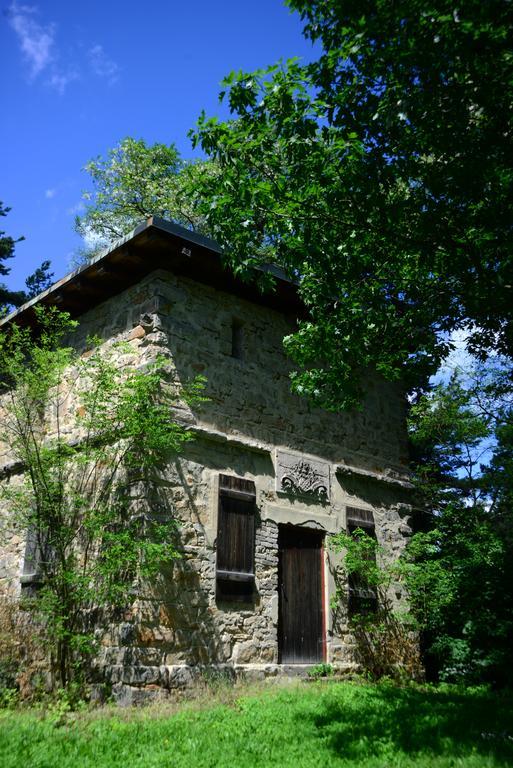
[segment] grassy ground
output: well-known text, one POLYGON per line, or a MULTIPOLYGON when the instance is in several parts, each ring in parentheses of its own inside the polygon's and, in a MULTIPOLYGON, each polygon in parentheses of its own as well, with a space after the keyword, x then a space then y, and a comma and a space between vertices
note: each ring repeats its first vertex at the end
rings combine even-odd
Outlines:
POLYGON ((479 690, 465 692, 452 689, 399 689, 388 685, 370 686, 335 682, 280 686, 250 692, 236 688, 196 702, 175 706, 159 705, 145 709, 122 711, 105 708, 94 712, 74 713, 62 717, 57 710, 0 713, 0 767, 11 768, 187 768, 245 768, 277 766, 300 768, 335 766, 366 768, 450 768, 484 768, 513 766, 513 694, 496 695, 479 690))

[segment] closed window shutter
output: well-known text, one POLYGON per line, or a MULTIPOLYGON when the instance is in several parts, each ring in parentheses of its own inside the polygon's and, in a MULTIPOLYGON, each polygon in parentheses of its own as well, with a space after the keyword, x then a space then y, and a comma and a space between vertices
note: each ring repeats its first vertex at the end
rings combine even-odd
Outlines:
MULTIPOLYGON (((349 614, 358 614, 373 613, 377 611, 378 606, 377 593, 375 587, 368 584, 362 576, 355 574, 349 574, 348 582, 349 592, 349 614)), ((360 529, 369 536, 376 539, 374 517, 372 511, 348 506, 347 511, 347 532, 351 535, 356 529, 360 529)), ((368 552, 368 560, 375 563, 375 552, 368 552)))
POLYGON ((218 596, 223 599, 243 600, 249 598, 253 594, 255 534, 255 506, 256 496, 254 482, 225 475, 220 475, 217 547, 217 574, 218 596))
POLYGON ((40 573, 41 553, 41 549, 39 543, 38 533, 35 527, 32 525, 27 529, 25 553, 23 565, 23 575, 36 575, 40 573))
POLYGON ((369 528, 373 530, 375 529, 373 511, 354 507, 346 507, 348 528, 351 527, 355 530, 358 526, 363 529, 369 528))
POLYGON ((25 551, 21 577, 20 580, 22 588, 28 591, 37 585, 42 583, 43 579, 44 567, 48 568, 51 564, 52 557, 52 553, 47 541, 48 537, 40 533, 34 524, 30 524, 27 530, 25 551))

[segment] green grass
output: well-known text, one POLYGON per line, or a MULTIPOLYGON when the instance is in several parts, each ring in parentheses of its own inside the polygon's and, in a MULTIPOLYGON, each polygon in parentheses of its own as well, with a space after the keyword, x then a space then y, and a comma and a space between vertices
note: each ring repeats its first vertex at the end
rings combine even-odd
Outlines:
POLYGON ((245 768, 277 766, 300 768, 339 766, 366 768, 444 768, 448 767, 481 768, 513 766, 513 694, 494 695, 483 690, 460 691, 447 688, 425 690, 331 682, 278 687, 245 696, 236 690, 226 697, 227 703, 182 705, 171 712, 164 705, 131 711, 103 710, 70 715, 58 724, 56 714, 33 711, 3 712, 0 716, 0 765, 4 768, 171 768, 182 766, 189 768, 245 768))

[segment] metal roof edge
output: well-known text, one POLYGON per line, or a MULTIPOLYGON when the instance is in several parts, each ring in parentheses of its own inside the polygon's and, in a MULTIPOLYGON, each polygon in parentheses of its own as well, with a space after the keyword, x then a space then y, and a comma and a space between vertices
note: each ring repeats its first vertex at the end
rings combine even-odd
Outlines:
MULTIPOLYGON (((147 224, 155 226, 158 229, 165 232, 182 238, 187 240, 191 243, 207 248, 207 249, 222 255, 223 251, 217 242, 207 236, 165 219, 155 216, 153 216, 147 219, 147 224)), ((134 235, 137 233, 134 230, 134 235)))

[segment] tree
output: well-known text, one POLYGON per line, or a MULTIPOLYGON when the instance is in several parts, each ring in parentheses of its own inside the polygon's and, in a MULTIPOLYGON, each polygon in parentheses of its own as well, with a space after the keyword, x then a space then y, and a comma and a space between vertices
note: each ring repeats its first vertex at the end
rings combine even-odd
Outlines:
MULTIPOLYGON (((176 524, 172 512, 158 491, 158 471, 162 463, 177 453, 192 434, 172 420, 170 412, 178 396, 166 381, 166 360, 158 359, 139 369, 130 344, 101 347, 89 339, 89 355, 82 356, 64 344, 77 324, 66 313, 35 307, 39 327, 35 331, 12 324, 0 337, 2 439, 23 470, 23 480, 2 485, 1 494, 8 513, 8 526, 28 533, 25 563, 37 578, 34 596, 23 601, 43 631, 56 685, 64 686, 83 679, 100 637, 116 611, 130 607, 145 582, 165 563, 176 557, 176 524)), ((201 399, 201 381, 197 379, 179 395, 189 401, 201 399)))
POLYGON ((402 561, 402 575, 408 587, 412 612, 423 634, 425 657, 429 672, 448 679, 511 685, 510 654, 513 636, 513 517, 511 504, 513 483, 513 390, 508 366, 495 360, 493 365, 479 365, 469 372, 456 371, 450 380, 419 399, 412 409, 410 420, 411 435, 416 453, 416 477, 423 505, 427 512, 427 530, 413 535, 402 561))
MULTIPOLYGON (((14 255, 15 244, 19 241, 14 240, 11 236, 6 236, 4 231, 0 231, 0 261, 4 261, 14 255)), ((6 216, 10 209, 4 207, 3 203, 0 200, 0 216, 6 216)), ((3 264, 0 267, 0 274, 5 275, 9 272, 3 264)))
MULTIPOLYGON (((0 282, 0 310, 19 306, 50 286, 54 274, 50 272, 50 261, 45 260, 37 270, 25 280, 27 291, 12 291, 4 284, 0 282)), ((7 276, 11 270, 1 263, 8 259, 13 258, 16 244, 24 239, 23 237, 15 239, 10 236, 6 235, 4 231, 0 231, 0 276, 7 276)), ((10 210, 0 201, 0 216, 6 216, 10 210)))
POLYGON ((204 176, 210 177, 215 172, 213 163, 183 161, 175 146, 158 143, 147 145, 145 141, 127 137, 108 152, 106 158, 99 157, 89 162, 85 168, 92 178, 94 189, 93 193, 84 193, 84 200, 89 201, 85 215, 76 217, 75 227, 78 233, 87 239, 96 238, 97 244, 92 253, 109 242, 124 235, 149 216, 155 215, 175 221, 190 229, 204 233, 207 228, 205 217, 198 211, 198 180, 204 176))
POLYGON ((423 511, 424 525, 413 535, 398 560, 394 560, 369 532, 363 528, 337 534, 330 541, 332 547, 343 554, 341 567, 337 570, 338 594, 348 605, 348 587, 359 593, 357 610, 349 611, 349 622, 355 641, 355 657, 369 676, 416 677, 419 673, 418 639, 420 644, 428 678, 476 684, 486 682, 497 686, 512 685, 510 654, 513 641, 513 516, 511 503, 513 483, 513 389, 507 367, 496 359, 493 365, 478 364, 470 370, 457 369, 449 379, 418 398, 410 413, 410 432, 415 451, 415 476, 418 502, 423 511), (391 597, 400 583, 408 596, 408 611, 395 609, 391 597))
POLYGON ((295 280, 311 315, 284 343, 301 369, 292 375, 295 390, 328 407, 348 407, 360 402, 366 373, 371 368, 388 379, 402 378, 408 388, 424 382, 448 352, 450 333, 463 329, 469 334, 469 348, 484 359, 492 350, 510 357, 513 351, 512 305, 513 263, 511 252, 513 59, 510 34, 513 12, 507 0, 483 4, 473 0, 458 9, 446 0, 437 0, 427 8, 421 1, 390 3, 372 0, 362 3, 335 0, 288 0, 288 5, 304 18, 304 34, 322 47, 320 57, 308 66, 292 61, 252 73, 236 72, 226 78, 221 98, 227 99, 233 118, 225 123, 202 115, 192 139, 219 165, 219 173, 206 181, 200 196, 210 228, 236 270, 242 273, 262 260, 258 247, 264 243, 273 249, 274 258, 295 280))

